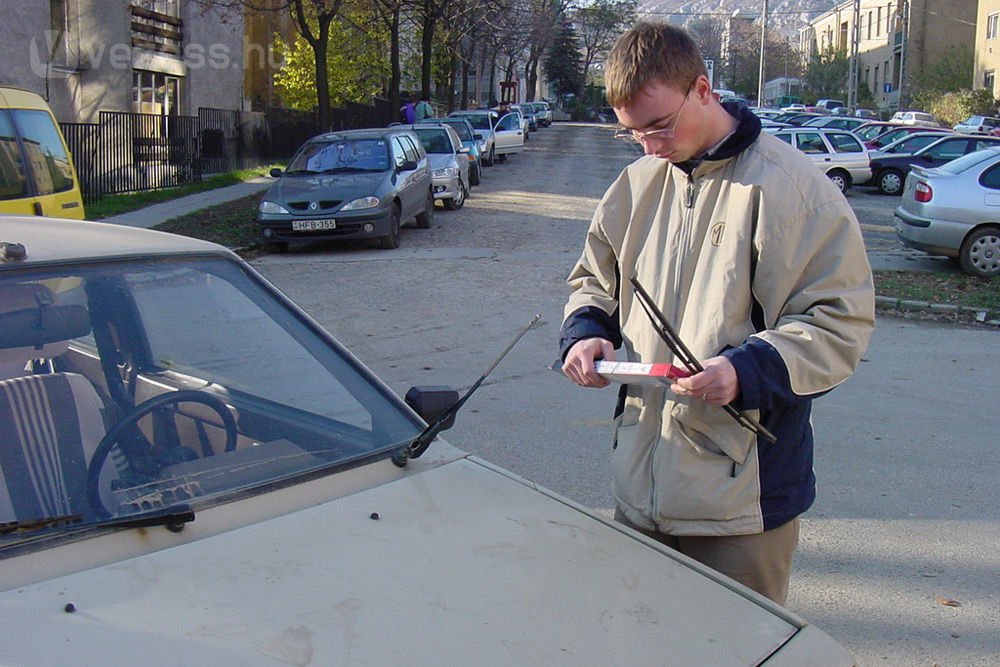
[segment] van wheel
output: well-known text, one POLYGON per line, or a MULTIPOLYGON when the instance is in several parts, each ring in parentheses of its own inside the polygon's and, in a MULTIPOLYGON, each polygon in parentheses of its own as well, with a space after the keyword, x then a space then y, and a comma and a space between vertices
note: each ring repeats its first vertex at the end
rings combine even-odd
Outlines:
POLYGON ((476 186, 480 185, 481 179, 481 169, 479 164, 477 162, 470 171, 470 186, 476 186))
POLYGON ((400 209, 398 204, 393 206, 392 213, 390 217, 389 232, 388 234, 379 238, 379 244, 382 249, 395 249, 399 247, 400 241, 400 209))
POLYGON ((1000 228, 992 227, 986 227, 975 230, 963 241, 960 251, 959 260, 961 268, 968 274, 986 277, 1000 276, 1000 228))
POLYGON ((435 204, 433 193, 428 190, 427 200, 425 204, 425 208, 423 212, 417 215, 415 219, 417 228, 422 229, 426 229, 430 228, 433 222, 435 204))

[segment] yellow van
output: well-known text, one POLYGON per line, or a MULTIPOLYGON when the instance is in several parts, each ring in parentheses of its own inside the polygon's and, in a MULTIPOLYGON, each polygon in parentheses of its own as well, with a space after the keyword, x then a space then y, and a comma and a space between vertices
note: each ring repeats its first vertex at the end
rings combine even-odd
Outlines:
POLYGON ((17 88, 0 87, 0 213, 81 219, 85 216, 80 186, 71 157, 61 132, 46 102, 37 94, 17 88))

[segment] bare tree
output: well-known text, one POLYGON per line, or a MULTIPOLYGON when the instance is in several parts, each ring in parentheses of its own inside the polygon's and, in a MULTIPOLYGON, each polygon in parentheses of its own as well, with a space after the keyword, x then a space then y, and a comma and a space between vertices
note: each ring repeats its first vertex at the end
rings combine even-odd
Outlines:
POLYGON ((637 0, 597 0, 591 4, 581 7, 572 12, 572 20, 575 25, 583 53, 583 71, 586 76, 594 62, 601 61, 620 34, 636 20, 637 0))

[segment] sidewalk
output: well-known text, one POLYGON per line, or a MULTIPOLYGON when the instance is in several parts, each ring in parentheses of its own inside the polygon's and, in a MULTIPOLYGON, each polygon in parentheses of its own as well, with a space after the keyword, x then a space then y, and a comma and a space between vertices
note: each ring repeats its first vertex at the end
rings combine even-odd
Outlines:
POLYGON ((200 210, 259 193, 275 182, 275 178, 259 177, 245 182, 190 195, 130 212, 102 219, 101 222, 117 224, 135 227, 150 228, 174 218, 196 212, 200 210))

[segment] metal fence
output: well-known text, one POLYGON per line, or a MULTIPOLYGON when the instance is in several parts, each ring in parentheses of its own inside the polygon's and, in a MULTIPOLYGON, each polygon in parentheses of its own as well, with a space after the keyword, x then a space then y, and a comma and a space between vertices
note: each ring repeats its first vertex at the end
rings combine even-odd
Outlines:
MULTIPOLYGON (((258 167, 289 158, 302 143, 319 132, 316 113, 270 108, 262 112, 200 108, 197 116, 170 116, 124 112, 101 112, 97 123, 60 123, 72 156, 86 201, 94 201, 105 195, 164 188, 201 180, 203 175, 258 167)), ((332 110, 331 130, 384 126, 395 119, 387 100, 377 100, 373 106, 354 104, 332 110)))

